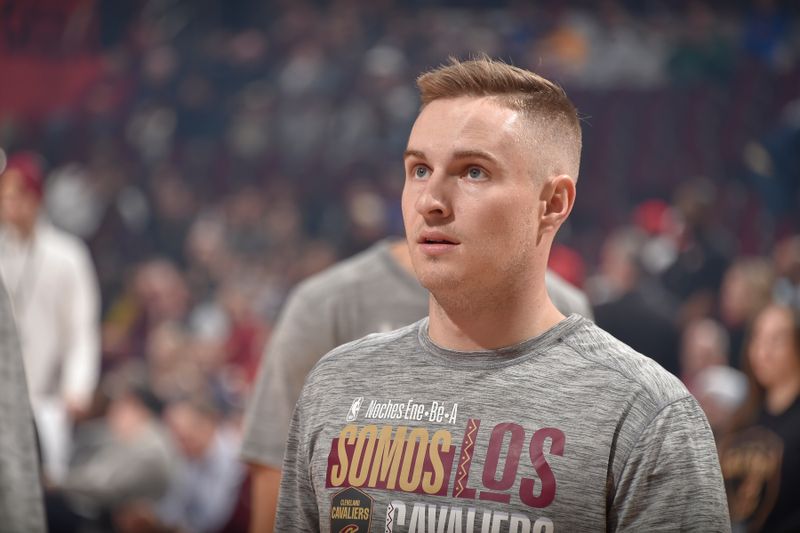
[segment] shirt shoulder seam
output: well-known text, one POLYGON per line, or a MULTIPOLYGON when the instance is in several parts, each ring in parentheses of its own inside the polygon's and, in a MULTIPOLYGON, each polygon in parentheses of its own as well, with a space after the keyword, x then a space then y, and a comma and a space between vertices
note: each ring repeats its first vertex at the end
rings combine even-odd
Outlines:
MULTIPOLYGON (((628 451, 622 463, 620 470, 620 477, 627 466, 627 464, 633 451, 638 445, 642 435, 659 416, 668 408, 679 402, 682 402, 693 397, 689 394, 670 401, 665 404, 652 415, 642 427, 636 435, 632 442, 632 445, 628 451)), ((619 480, 615 480, 614 487, 615 492, 619 480)))
MULTIPOLYGON (((691 396, 689 393, 685 394, 677 398, 672 399, 661 405, 661 402, 657 402, 651 390, 644 386, 642 382, 627 374, 620 369, 609 365, 603 362, 588 357, 579 350, 573 343, 569 341, 568 336, 562 339, 563 343, 571 349, 576 354, 583 359, 617 374, 624 378, 627 382, 631 382, 640 386, 647 394, 647 396, 660 411, 664 407, 681 399, 691 396)), ((571 332, 570 336, 575 333, 571 332)))

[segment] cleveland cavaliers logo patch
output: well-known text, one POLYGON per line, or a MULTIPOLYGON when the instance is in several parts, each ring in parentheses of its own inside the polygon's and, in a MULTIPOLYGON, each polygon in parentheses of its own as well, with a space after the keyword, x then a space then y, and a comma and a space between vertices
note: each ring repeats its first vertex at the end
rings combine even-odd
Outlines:
POLYGON ((331 533, 368 533, 372 518, 373 498, 362 491, 352 487, 340 491, 333 496, 331 504, 331 533))

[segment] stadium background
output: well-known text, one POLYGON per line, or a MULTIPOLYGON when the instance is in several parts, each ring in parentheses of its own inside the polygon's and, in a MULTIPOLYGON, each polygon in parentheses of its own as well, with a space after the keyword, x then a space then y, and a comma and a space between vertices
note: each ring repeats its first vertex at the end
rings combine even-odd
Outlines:
POLYGON ((300 280, 402 228, 399 199, 403 179, 401 153, 419 105, 413 82, 417 74, 448 59, 483 52, 541 73, 561 83, 577 105, 583 121, 584 147, 576 208, 560 236, 550 265, 601 305, 609 298, 609 236, 637 231, 635 259, 645 278, 674 297, 675 336, 703 317, 717 320, 730 336, 725 355, 738 365, 749 320, 773 290, 796 295, 800 274, 800 8, 796 2, 622 2, 424 1, 202 1, 0 0, 0 147, 7 153, 29 148, 41 152, 48 164, 46 205, 50 219, 89 243, 101 283, 103 308, 103 379, 93 417, 102 420, 106 398, 120 375, 141 375, 162 401, 184 394, 205 394, 226 416, 224 424, 236 427, 265 342, 287 292, 300 280))

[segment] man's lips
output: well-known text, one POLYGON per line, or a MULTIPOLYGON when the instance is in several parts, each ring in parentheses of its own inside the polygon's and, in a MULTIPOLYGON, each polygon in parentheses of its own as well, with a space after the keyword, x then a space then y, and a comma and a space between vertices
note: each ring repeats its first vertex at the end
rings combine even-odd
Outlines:
POLYGON ((461 243, 455 238, 441 232, 435 231, 431 231, 429 232, 424 232, 419 235, 417 242, 420 244, 433 244, 456 245, 461 243))
POLYGON ((424 232, 419 235, 418 242, 419 247, 424 254, 430 256, 438 256, 452 251, 461 244, 457 239, 441 232, 435 231, 430 232, 424 232))

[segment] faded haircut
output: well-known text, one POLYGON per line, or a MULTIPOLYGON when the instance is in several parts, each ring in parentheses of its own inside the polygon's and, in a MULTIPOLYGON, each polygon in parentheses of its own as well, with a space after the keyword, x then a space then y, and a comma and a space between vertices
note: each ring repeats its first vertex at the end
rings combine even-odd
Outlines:
POLYGON ((548 176, 566 174, 577 180, 580 165, 581 139, 581 130, 576 108, 560 86, 535 73, 483 55, 472 60, 460 61, 451 57, 449 63, 420 75, 416 81, 421 94, 422 108, 436 100, 463 97, 493 97, 499 105, 524 114, 531 126, 532 137, 542 156, 536 159, 547 167, 542 169, 548 176))

